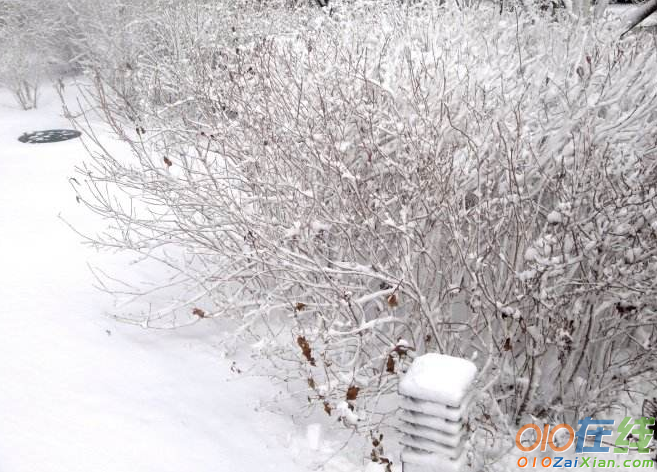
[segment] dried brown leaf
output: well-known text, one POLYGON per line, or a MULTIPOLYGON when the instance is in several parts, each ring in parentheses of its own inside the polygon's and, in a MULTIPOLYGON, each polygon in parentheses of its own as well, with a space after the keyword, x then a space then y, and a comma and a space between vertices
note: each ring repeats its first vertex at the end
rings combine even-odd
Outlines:
POLYGON ((310 364, 311 366, 315 366, 315 360, 312 356, 311 348, 307 340, 302 336, 297 337, 297 343, 301 349, 303 355, 310 364))
POLYGON ((357 397, 359 392, 360 388, 356 386, 350 386, 347 391, 346 395, 346 399, 349 400, 356 400, 357 397))
POLYGON ((393 355, 389 355, 387 359, 386 366, 386 372, 393 374, 395 373, 395 362, 393 357, 391 356, 393 355))
POLYGON ((387 297, 387 302, 390 307, 394 307, 398 306, 398 299, 397 295, 393 293, 387 297))

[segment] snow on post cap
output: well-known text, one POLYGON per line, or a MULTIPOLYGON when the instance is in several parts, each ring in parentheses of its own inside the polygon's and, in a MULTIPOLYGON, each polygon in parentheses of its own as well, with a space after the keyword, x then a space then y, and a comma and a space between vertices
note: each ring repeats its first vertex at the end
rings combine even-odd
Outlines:
POLYGON ((476 366, 471 362, 465 359, 434 353, 428 353, 415 359, 399 384, 399 393, 405 396, 428 401, 441 403, 455 407, 459 407, 466 393, 476 374, 476 366))

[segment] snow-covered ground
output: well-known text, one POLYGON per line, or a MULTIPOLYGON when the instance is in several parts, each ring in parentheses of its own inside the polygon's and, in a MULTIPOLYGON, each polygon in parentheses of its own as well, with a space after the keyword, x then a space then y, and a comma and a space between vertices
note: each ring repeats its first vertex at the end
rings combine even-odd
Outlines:
MULTIPOLYGON (((126 261, 126 257, 99 253, 80 244, 80 239, 59 217, 87 230, 100 224, 77 202, 68 180, 75 165, 85 159, 85 151, 79 140, 48 144, 21 144, 16 137, 27 131, 71 126, 61 115, 58 97, 46 87, 38 111, 20 111, 6 92, 0 90, 0 472, 145 472, 298 471, 316 469, 322 457, 331 457, 340 445, 319 439, 319 426, 305 424, 258 406, 275 395, 276 389, 266 380, 231 371, 232 361, 220 358, 219 329, 209 321, 176 331, 155 331, 116 322, 105 315, 112 307, 112 298, 92 287, 93 279, 86 264, 117 267, 126 261)), ((324 470, 359 470, 337 454, 324 470)), ((122 265, 126 278, 131 276, 129 266, 122 265)))

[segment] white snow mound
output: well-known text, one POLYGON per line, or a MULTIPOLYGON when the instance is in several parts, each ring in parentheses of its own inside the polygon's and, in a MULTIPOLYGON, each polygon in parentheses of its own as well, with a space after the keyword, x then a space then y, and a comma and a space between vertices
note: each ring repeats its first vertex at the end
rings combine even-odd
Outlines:
POLYGON ((422 400, 440 403, 456 407, 460 406, 463 399, 476 374, 477 368, 470 360, 434 353, 429 353, 415 359, 408 371, 399 384, 399 394, 422 400))

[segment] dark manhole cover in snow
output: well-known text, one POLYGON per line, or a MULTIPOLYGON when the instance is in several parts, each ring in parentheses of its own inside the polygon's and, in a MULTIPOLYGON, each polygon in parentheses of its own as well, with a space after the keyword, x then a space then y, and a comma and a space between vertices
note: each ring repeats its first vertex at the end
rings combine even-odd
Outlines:
POLYGON ((35 144, 44 143, 50 143, 64 141, 79 137, 81 134, 78 130, 60 129, 55 129, 51 130, 37 131, 23 134, 17 139, 23 143, 31 143, 35 144))

